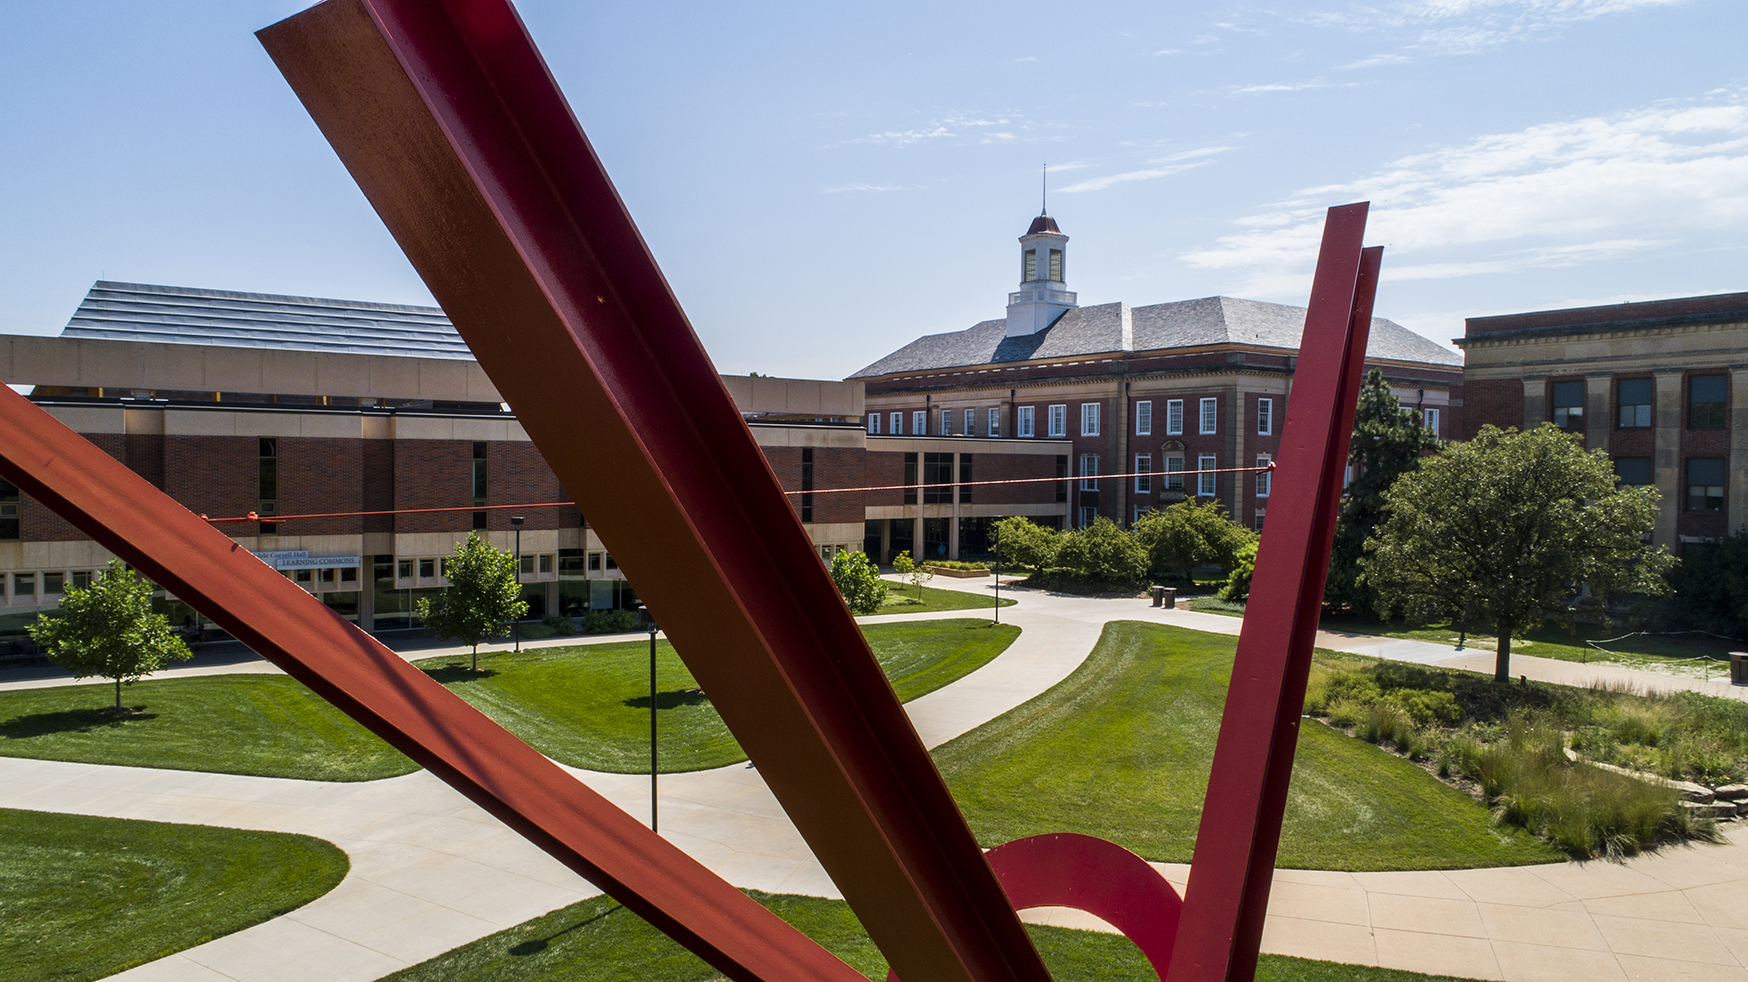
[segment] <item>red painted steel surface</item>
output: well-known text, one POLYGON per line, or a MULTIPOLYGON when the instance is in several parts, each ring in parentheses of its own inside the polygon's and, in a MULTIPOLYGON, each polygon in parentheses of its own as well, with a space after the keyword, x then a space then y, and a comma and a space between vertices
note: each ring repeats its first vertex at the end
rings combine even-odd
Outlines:
POLYGON ((1262 539, 1200 823, 1169 982, 1242 982, 1253 979, 1278 843, 1357 400, 1382 248, 1362 249, 1367 203, 1329 209, 1280 450, 1267 534, 1262 539))
MULTIPOLYGON (((331 0, 259 33, 263 43, 565 487, 569 489, 834 881, 892 965, 909 978, 959 982, 1046 982, 1048 974, 765 460, 514 11, 504 0, 331 0)), ((671 922, 686 925, 694 912, 676 906, 671 922)))
POLYGON ((1111 925, 1137 945, 1161 979, 1165 978, 1179 923, 1182 902, 1166 878, 1138 856, 1107 840, 1080 834, 1066 833, 1034 836, 1008 842, 985 853, 1016 911, 1045 906, 1069 907, 1091 913, 1111 925))
POLYGON ((862 976, 601 797, 117 461, 6 386, 0 386, 0 474, 455 788, 515 830, 735 979, 859 982, 862 976))

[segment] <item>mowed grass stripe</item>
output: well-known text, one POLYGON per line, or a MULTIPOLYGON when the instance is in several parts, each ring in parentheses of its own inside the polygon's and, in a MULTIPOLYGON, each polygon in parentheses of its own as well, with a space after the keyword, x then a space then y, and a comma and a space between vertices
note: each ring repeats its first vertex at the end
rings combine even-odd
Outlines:
POLYGON ((0 982, 84 982, 180 951, 293 910, 328 892, 342 880, 350 866, 345 854, 329 842, 301 835, 0 809, 0 973, 0 982))
MULTIPOLYGON (((942 746, 934 754, 978 839, 987 846, 1047 832, 1078 832, 1110 839, 1153 861, 1190 861, 1235 651, 1235 638, 1135 622, 1108 623, 1094 652, 1068 679, 1028 703, 942 746)), ((1278 864, 1284 868, 1348 870, 1448 869, 1558 862, 1565 856, 1532 836, 1494 826, 1489 810, 1408 762, 1307 719, 1301 729, 1278 864)))
MULTIPOLYGON (((467 657, 447 656, 415 663, 533 747, 568 766, 613 773, 649 773, 649 643, 638 641, 538 649, 517 654, 482 655, 479 674, 469 671, 467 657)), ((1019 628, 979 619, 930 620, 865 626, 863 631, 900 699, 907 701, 954 682, 993 660, 1019 636, 1019 628)), ((665 640, 657 640, 657 690, 661 772, 672 773, 709 769, 745 761, 746 757, 691 674, 665 640)))

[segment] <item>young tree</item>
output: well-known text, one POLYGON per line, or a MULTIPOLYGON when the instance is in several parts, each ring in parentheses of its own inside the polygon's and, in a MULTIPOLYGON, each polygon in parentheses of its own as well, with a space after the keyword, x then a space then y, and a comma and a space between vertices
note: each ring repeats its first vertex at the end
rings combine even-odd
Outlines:
POLYGON ((56 613, 41 619, 27 630, 51 661, 80 678, 96 676, 115 680, 115 713, 122 713, 121 688, 173 661, 187 660, 192 654, 183 640, 175 635, 165 615, 151 613, 151 583, 115 558, 88 587, 67 587, 56 613))
POLYGON ((1599 610, 1612 592, 1664 593, 1663 575, 1674 561, 1662 547, 1652 549, 1642 540, 1655 524, 1658 494, 1649 487, 1616 487, 1612 464, 1605 452, 1585 452, 1575 437, 1547 424, 1525 433, 1486 426, 1472 442, 1453 444, 1401 478, 1384 495, 1385 518, 1368 546, 1363 577, 1377 593, 1380 612, 1427 620, 1444 616, 1481 617, 1494 621, 1498 638, 1496 681, 1508 681, 1511 639, 1548 618, 1571 628, 1581 610, 1599 610))
POLYGON ((878 570, 864 552, 845 550, 834 555, 830 569, 832 577, 850 609, 857 614, 876 614, 885 602, 888 592, 888 583, 880 578, 878 570))
POLYGON ((508 634, 510 622, 524 616, 528 606, 521 598, 521 587, 516 578, 516 558, 508 552, 493 547, 471 532, 468 541, 459 544, 445 563, 444 574, 451 584, 446 591, 418 602, 416 612, 428 631, 440 638, 469 644, 472 648, 473 670, 477 672, 477 644, 489 637, 500 637, 508 634))
POLYGON ((1029 568, 1040 572, 1055 563, 1061 535, 1057 530, 1040 525, 1023 516, 1015 516, 999 520, 994 525, 994 536, 999 557, 1003 562, 1029 568))
POLYGON ((918 590, 918 599, 922 600, 922 590, 925 583, 933 578, 934 572, 925 566, 916 562, 909 551, 901 551, 894 559, 893 563, 894 571, 909 580, 918 590))
POLYGON ((1348 461, 1353 470, 1353 479, 1344 492, 1333 545, 1324 601, 1334 607, 1346 607, 1368 617, 1377 615, 1375 592, 1360 576, 1365 543, 1385 517, 1384 493, 1400 476, 1418 468, 1423 457, 1438 448, 1440 441, 1424 426, 1419 412, 1402 408, 1380 371, 1374 368, 1367 373, 1359 397, 1348 461))
POLYGON ((1117 589, 1132 589, 1141 586, 1148 570, 1147 553, 1132 534, 1121 529, 1109 518, 1099 517, 1091 525, 1062 534, 1055 564, 1069 570, 1076 579, 1087 585, 1117 589))
POLYGON ((1199 566, 1215 565, 1229 571, 1236 565, 1241 548, 1257 539, 1255 533, 1229 520, 1218 501, 1211 500, 1203 504, 1192 498, 1146 515, 1134 525, 1134 536, 1147 553, 1150 572, 1159 579, 1192 580, 1192 570, 1199 566))

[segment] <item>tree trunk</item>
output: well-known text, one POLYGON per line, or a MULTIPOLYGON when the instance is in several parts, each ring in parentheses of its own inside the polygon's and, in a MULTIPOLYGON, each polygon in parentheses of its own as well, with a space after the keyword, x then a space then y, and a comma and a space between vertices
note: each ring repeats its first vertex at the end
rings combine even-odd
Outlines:
POLYGON ((1501 623, 1498 629, 1495 682, 1503 684, 1510 682, 1510 653, 1511 633, 1514 626, 1501 623))
POLYGON ((477 642, 472 645, 472 672, 477 674, 477 642))
POLYGON ((121 681, 119 677, 115 679, 115 710, 118 715, 122 710, 121 693, 121 681))

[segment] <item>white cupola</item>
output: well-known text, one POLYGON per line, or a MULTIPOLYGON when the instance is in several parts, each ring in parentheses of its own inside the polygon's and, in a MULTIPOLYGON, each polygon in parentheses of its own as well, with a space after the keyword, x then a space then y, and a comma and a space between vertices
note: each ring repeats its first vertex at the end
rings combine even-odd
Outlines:
POLYGON ((1065 312, 1078 306, 1076 293, 1065 289, 1066 235, 1061 233, 1054 219, 1045 211, 1032 221, 1027 233, 1019 238, 1021 246, 1021 289, 1009 294, 1005 337, 1016 337, 1032 335, 1049 327, 1065 312))

